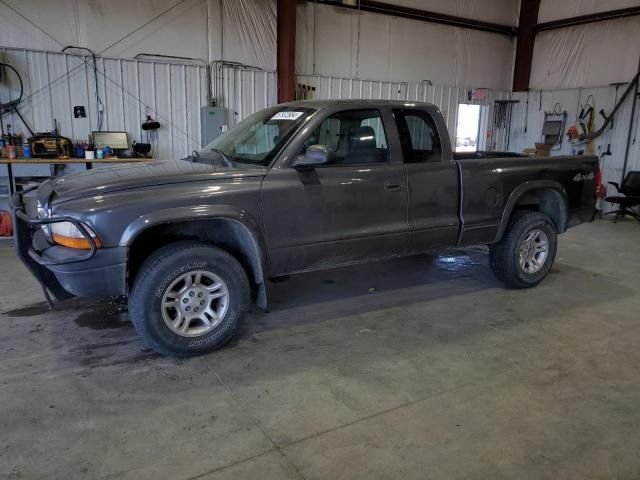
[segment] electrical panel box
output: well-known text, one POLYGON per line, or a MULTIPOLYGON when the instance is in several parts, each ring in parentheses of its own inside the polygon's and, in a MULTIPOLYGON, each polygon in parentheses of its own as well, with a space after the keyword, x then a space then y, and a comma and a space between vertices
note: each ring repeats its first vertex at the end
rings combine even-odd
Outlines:
POLYGON ((205 106, 201 108, 201 146, 204 147, 223 133, 226 129, 226 122, 225 109, 222 107, 211 107, 205 106))

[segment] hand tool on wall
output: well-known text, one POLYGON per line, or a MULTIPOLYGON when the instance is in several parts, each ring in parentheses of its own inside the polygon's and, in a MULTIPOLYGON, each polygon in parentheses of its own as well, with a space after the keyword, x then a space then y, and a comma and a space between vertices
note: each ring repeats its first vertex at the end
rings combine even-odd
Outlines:
MULTIPOLYGON (((577 119, 582 131, 582 136, 586 137, 594 131, 595 127, 595 100, 593 95, 589 95, 586 100, 584 105, 582 105, 577 119)), ((595 152, 595 145, 592 139, 586 141, 586 153, 592 156, 595 152)))
POLYGON ((494 100, 493 121, 493 135, 492 150, 495 151, 499 150, 508 151, 510 142, 510 133, 513 105, 519 103, 519 100, 494 100), (498 146, 498 140, 501 140, 501 144, 500 149, 498 146))
MULTIPOLYGON (((606 156, 612 156, 611 147, 611 143, 614 125, 614 119, 612 118, 610 122, 608 139, 607 146, 607 150, 601 155, 606 156)), ((610 85, 615 86, 614 99, 614 103, 613 101, 614 106, 617 104, 619 87, 625 83, 615 83, 610 85)), ((599 113, 603 117, 606 122, 607 116, 604 110, 605 109, 601 109, 599 113)))

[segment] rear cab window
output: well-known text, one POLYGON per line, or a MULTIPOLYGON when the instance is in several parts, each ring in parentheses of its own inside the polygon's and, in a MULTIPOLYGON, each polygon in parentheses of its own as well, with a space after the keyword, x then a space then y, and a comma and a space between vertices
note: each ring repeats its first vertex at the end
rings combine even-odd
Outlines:
POLYGON ((405 163, 414 163, 440 161, 442 157, 442 150, 440 138, 435 121, 431 115, 426 111, 417 109, 392 109, 397 125, 405 163))

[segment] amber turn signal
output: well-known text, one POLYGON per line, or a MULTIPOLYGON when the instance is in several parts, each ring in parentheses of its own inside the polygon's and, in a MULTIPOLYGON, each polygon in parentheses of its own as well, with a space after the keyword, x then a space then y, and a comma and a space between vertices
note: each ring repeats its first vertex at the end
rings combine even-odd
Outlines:
MULTIPOLYGON (((57 244, 65 247, 77 249, 83 249, 90 250, 91 246, 89 240, 85 238, 76 238, 59 235, 54 233, 52 236, 53 241, 57 244)), ((102 244, 98 238, 93 238, 97 248, 101 248, 102 244)))

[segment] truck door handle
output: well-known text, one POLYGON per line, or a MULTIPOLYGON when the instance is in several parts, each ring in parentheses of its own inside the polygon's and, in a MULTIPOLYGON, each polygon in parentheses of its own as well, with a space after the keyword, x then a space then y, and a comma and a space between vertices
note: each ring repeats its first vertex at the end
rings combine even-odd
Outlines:
POLYGON ((398 182, 386 182, 385 184, 384 182, 384 187, 386 190, 393 191, 398 191, 402 189, 403 185, 402 183, 398 182))

